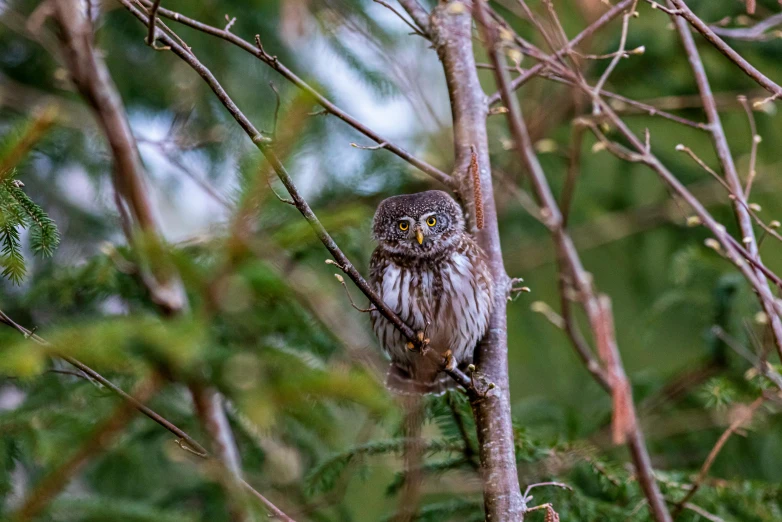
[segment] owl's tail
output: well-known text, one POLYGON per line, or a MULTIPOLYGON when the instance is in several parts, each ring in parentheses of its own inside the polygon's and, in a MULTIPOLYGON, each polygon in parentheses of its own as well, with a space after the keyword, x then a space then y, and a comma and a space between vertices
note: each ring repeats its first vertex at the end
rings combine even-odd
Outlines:
POLYGON ((391 363, 386 378, 386 387, 392 392, 403 395, 425 395, 429 394, 440 395, 444 394, 448 389, 455 389, 459 386, 453 379, 443 372, 438 372, 427 376, 423 378, 411 375, 409 371, 394 363, 391 363))

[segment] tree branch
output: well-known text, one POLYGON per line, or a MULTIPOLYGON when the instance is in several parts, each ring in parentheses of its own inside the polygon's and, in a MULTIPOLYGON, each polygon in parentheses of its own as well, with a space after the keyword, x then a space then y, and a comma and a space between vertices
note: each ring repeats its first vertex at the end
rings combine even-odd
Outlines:
MULTIPOLYGON (((520 103, 514 95, 508 73, 504 66, 504 56, 500 47, 495 27, 491 24, 479 2, 475 10, 479 27, 483 30, 484 38, 494 68, 496 81, 503 103, 508 109, 507 116, 510 129, 521 161, 529 175, 534 190, 541 204, 544 222, 553 235, 562 264, 562 278, 566 273, 571 277, 585 309, 602 359, 608 370, 604 378, 609 386, 614 399, 614 428, 616 441, 628 441, 640 482, 655 520, 659 522, 670 522, 671 518, 656 482, 640 428, 635 420, 635 413, 630 386, 624 374, 613 331, 613 319, 607 297, 595 295, 591 275, 586 272, 570 237, 564 228, 562 215, 536 155, 522 115, 520 103)), ((593 372, 599 383, 603 374, 593 372)), ((582 347, 579 353, 586 352, 578 341, 575 347, 582 347)), ((570 333, 575 341, 581 338, 570 333)), ((636 2, 629 2, 627 6, 633 6, 636 2)))
MULTIPOLYGON (((340 119, 378 144, 385 143, 385 148, 431 177, 449 187, 453 187, 453 181, 449 175, 433 166, 417 158, 401 147, 376 133, 335 105, 280 62, 276 56, 269 55, 264 49, 245 40, 228 31, 198 21, 171 10, 160 8, 157 12, 162 16, 192 28, 217 37, 229 42, 258 58, 299 88, 312 96, 319 105, 323 107, 326 111, 340 119)), ((249 129, 244 122, 237 119, 248 134, 249 129)), ((149 7, 152 3, 148 0, 143 0, 142 3, 149 7)), ((238 115, 229 106, 229 110, 236 119, 238 115)))
POLYGON ((757 410, 766 400, 765 396, 761 395, 750 404, 743 407, 745 408, 722 434, 713 447, 702 465, 698 475, 687 493, 676 505, 673 511, 673 518, 678 516, 692 497, 696 494, 706 478, 711 467, 722 449, 732 435, 734 433, 751 420, 757 410))
MULTIPOLYGON (((178 427, 150 408, 114 384, 92 368, 69 356, 61 356, 61 358, 78 369, 87 378, 104 386, 121 398, 128 404, 173 434, 177 436, 176 442, 179 447, 200 458, 212 458, 203 446, 178 427)), ((0 321, 40 345, 54 349, 50 343, 44 339, 23 326, 17 323, 0 309, 0 321)), ((279 518, 284 522, 295 522, 244 480, 240 478, 240 484, 251 494, 262 502, 272 514, 279 518)))
MULTIPOLYGON (((555 53, 552 58, 558 58, 564 56, 584 40, 587 39, 618 16, 628 8, 635 0, 623 0, 615 5, 576 36, 564 47, 555 53)), ((510 82, 510 90, 515 91, 528 80, 542 71, 546 67, 546 63, 540 62, 529 69, 523 74, 510 82)), ((489 105, 493 105, 501 100, 501 92, 497 91, 488 98, 489 105)))
POLYGON ((728 38, 747 41, 765 41, 779 37, 777 32, 767 33, 767 31, 777 26, 782 25, 782 13, 778 13, 761 21, 750 27, 742 28, 725 28, 712 25, 710 28, 715 34, 728 38))
MULTIPOLYGON (((673 20, 683 45, 695 77, 709 125, 710 134, 729 189, 734 198, 734 211, 740 228, 742 240, 750 255, 759 263, 761 262, 745 191, 742 185, 727 141, 707 75, 688 24, 684 19, 675 16, 673 20)), ((761 271, 756 270, 758 296, 761 305, 768 317, 779 355, 782 359, 782 320, 776 312, 776 301, 768 286, 765 276, 761 271)), ((755 139, 755 133, 753 132, 753 144, 755 139)), ((669 5, 673 6, 674 2, 670 1, 669 5)))
MULTIPOLYGON (((120 212, 126 204, 134 221, 133 228, 128 223, 124 228, 129 244, 137 243, 142 237, 137 237, 135 226, 139 229, 145 240, 162 249, 164 242, 154 217, 149 195, 144 183, 145 175, 138 149, 118 93, 106 65, 93 48, 91 26, 82 14, 79 0, 55 0, 55 17, 61 29, 64 56, 72 78, 81 94, 93 110, 111 147, 114 159, 114 181, 120 212)), ((192 386, 194 401, 198 406, 204 428, 211 437, 215 451, 225 466, 238 477, 242 471, 233 436, 225 417, 217 390, 209 387, 192 386)), ((172 266, 160 266, 160 262, 152 262, 142 255, 143 264, 159 268, 148 271, 142 268, 141 275, 142 282, 163 314, 170 317, 184 314, 188 307, 184 288, 177 272, 172 266)), ((154 35, 154 20, 149 20, 148 26, 154 35)))
MULTIPOLYGON (((484 227, 475 235, 487 255, 495 284, 494 306, 490 319, 488 333, 475 352, 476 365, 498 388, 483 400, 472 401, 479 442, 486 519, 497 522, 523 520, 525 508, 518 481, 510 406, 507 352, 507 293, 509 289, 509 280, 503 263, 492 183, 486 124, 488 106, 477 75, 472 43, 472 2, 446 1, 437 5, 431 16, 431 37, 444 68, 453 116, 454 149, 456 161, 454 172, 460 174, 457 180, 461 194, 473 194, 472 181, 468 173, 474 147, 480 172, 484 227)), ((474 202, 466 202, 470 215, 475 217, 474 202)), ((471 218, 473 230, 476 223, 471 218)))
POLYGON ((430 32, 429 16, 426 11, 417 0, 398 0, 400 4, 411 17, 424 35, 429 36, 430 32))
MULTIPOLYGON (((12 516, 12 520, 21 521, 31 520, 41 513, 50 502, 66 487, 70 480, 85 464, 89 459, 106 448, 123 430, 133 418, 134 406, 131 402, 126 401, 117 406, 112 414, 94 429, 88 438, 59 466, 44 477, 27 496, 21 506, 12 516)), ((160 383, 157 378, 142 381, 135 394, 138 398, 133 400, 140 403, 146 402, 159 390, 160 383)))
POLYGON ((694 14, 683 0, 669 0, 669 5, 675 7, 675 14, 684 18, 688 22, 699 32, 720 52, 733 62, 748 76, 771 93, 774 97, 778 97, 782 96, 782 87, 763 74, 729 46, 704 22, 694 14))
MULTIPOLYGON (((236 105, 210 70, 201 63, 192 51, 183 47, 168 35, 160 34, 159 39, 170 47, 172 51, 204 79, 220 101, 225 106, 258 148, 288 191, 293 203, 311 227, 319 239, 333 256, 336 263, 368 298, 381 314, 385 317, 418 349, 423 349, 423 344, 414 331, 380 299, 330 236, 307 202, 300 194, 292 179, 272 148, 270 140, 256 129, 252 123, 236 105)), ((471 395, 475 394, 470 378, 457 368, 444 367, 444 371, 466 389, 471 395)), ((148 24, 148 16, 137 8, 130 0, 120 0, 124 7, 143 23, 148 24)), ((422 354, 444 366, 447 362, 433 350, 422 350, 422 354)))

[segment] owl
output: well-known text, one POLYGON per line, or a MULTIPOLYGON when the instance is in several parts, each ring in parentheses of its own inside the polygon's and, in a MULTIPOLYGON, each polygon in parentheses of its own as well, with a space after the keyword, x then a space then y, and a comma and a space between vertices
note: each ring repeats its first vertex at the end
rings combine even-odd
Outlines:
MULTIPOLYGON (((434 190, 414 194, 391 197, 381 202, 373 219, 373 237, 378 243, 370 262, 370 284, 386 304, 415 331, 424 333, 429 340, 429 348, 443 354, 450 349, 456 364, 463 369, 472 363, 474 348, 486 333, 493 302, 493 281, 485 254, 465 229, 465 221, 459 205, 446 192, 434 190)), ((457 385, 436 362, 407 347, 408 340, 379 312, 371 311, 372 327, 385 353, 392 359, 385 384, 392 391, 406 395, 440 394, 457 385)))

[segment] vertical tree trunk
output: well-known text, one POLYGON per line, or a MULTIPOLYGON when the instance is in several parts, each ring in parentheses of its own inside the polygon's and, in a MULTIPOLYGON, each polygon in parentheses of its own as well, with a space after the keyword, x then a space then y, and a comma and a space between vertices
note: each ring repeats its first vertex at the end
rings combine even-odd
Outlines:
POLYGON ((488 109, 487 99, 480 85, 474 59, 472 41, 472 4, 460 1, 447 1, 439 4, 432 12, 430 29, 433 42, 443 65, 452 108, 455 155, 454 178, 458 180, 460 195, 470 215, 474 217, 476 204, 468 170, 473 146, 477 156, 479 165, 483 215, 483 229, 475 229, 474 219, 469 219, 479 243, 488 256, 496 287, 495 301, 487 335, 476 351, 476 366, 479 373, 496 386, 486 397, 474 400, 472 404, 478 432, 486 518, 489 522, 523 520, 524 504, 518 481, 510 406, 508 377, 506 304, 510 282, 503 263, 492 184, 486 125, 488 109))

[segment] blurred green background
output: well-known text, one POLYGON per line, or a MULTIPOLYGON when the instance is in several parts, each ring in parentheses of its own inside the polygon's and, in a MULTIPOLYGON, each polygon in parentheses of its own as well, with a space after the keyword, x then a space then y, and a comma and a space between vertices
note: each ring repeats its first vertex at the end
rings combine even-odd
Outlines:
MULTIPOLYGON (((52 259, 42 259, 26 249, 28 272, 20 284, 0 280, 0 309, 127 388, 163 363, 175 378, 152 402, 159 411, 203 441, 183 382, 196 377, 215 383, 227 396, 248 480, 297 520, 381 520, 394 514, 400 482, 400 409, 382 388, 383 363, 364 315, 352 310, 325 251, 295 209, 281 203, 259 182, 268 172, 256 150, 200 78, 170 52, 154 52, 144 44, 145 28, 116 2, 102 2, 96 37, 125 105, 145 163, 159 219, 191 297, 192 313, 172 324, 162 322, 126 266, 130 258, 114 204, 109 150, 88 108, 69 85, 56 53, 60 45, 50 24, 30 16, 38 1, 0 1, 0 136, 8 148, 48 109, 57 119, 15 169, 25 191, 57 223, 63 241, 52 259), (237 252, 226 247, 234 208, 256 196, 260 202, 251 242, 237 252), (208 293, 218 296, 216 310, 208 306, 208 293), (220 271, 229 258, 234 265, 228 276, 220 271)), ((587 131, 569 226, 597 287, 613 299, 619 345, 661 484, 668 499, 677 500, 721 433, 762 386, 749 367, 710 332, 715 323, 750 348, 767 342, 755 297, 734 268, 704 244, 706 230, 686 226, 687 208, 674 202, 652 170, 615 159, 587 131)), ((536 490, 534 503, 552 501, 564 521, 648 520, 624 450, 610 445, 611 399, 590 379, 564 334, 534 310, 559 309, 554 251, 546 229, 525 211, 511 185, 528 188, 502 116, 490 116, 489 131, 503 249, 508 272, 532 288, 509 305, 510 375, 522 484, 561 479, 576 491, 536 490)), ((266 50, 367 126, 446 172, 452 165, 450 113, 442 70, 435 52, 384 6, 363 0, 164 0, 164 6, 220 28, 235 17, 230 31, 250 41, 259 33, 266 50)), ((375 207, 384 197, 436 187, 430 179, 387 151, 359 150, 349 144, 373 144, 336 118, 316 113, 320 108, 262 62, 225 42, 167 21, 212 71, 257 128, 272 131, 275 107, 274 85, 281 95, 279 130, 289 140, 285 165, 340 246, 365 275, 371 250, 370 226, 375 207)), ((61 461, 116 403, 109 393, 62 371, 10 328, 0 331, 0 497, 2 510, 12 510, 31 486, 61 461)), ((117 443, 90 463, 48 510, 45 520, 228 520, 225 496, 209 471, 171 442, 171 435, 140 417, 117 443)), ((772 401, 757 414, 750 428, 728 442, 694 502, 727 521, 782 520, 782 427, 772 401)), ((645 47, 645 52, 620 61, 605 88, 632 98, 668 107, 681 116, 703 122, 692 73, 668 17, 643 3, 630 27, 627 48, 645 47)), ((430 442, 420 520, 481 520, 480 484, 457 427, 459 417, 472 429, 465 400, 457 396, 430 400, 426 437, 430 442)), ((520 90, 525 116, 551 186, 558 196, 567 174, 573 119, 592 112, 587 100, 563 85, 537 78, 520 90)), ((724 189, 674 146, 683 143, 718 170, 708 133, 647 115, 627 114, 626 120, 639 134, 648 127, 654 152, 734 234, 735 220, 724 189)), ((759 100, 767 94, 696 35, 741 176, 748 174, 751 133, 736 94, 759 100)), ((766 222, 782 217, 778 154, 782 125, 773 103, 755 110, 760 142, 753 198, 766 222)), ((743 1, 688 2, 705 21, 747 26, 780 10, 776 0, 760 0, 754 20, 745 15, 743 1)), ((728 41, 753 64, 778 82, 782 43, 778 38, 760 42, 728 41)), ((570 38, 607 9, 600 0, 554 1, 570 38)), ((523 37, 547 49, 514 1, 491 2, 523 37)), ((586 54, 610 53, 618 47, 620 24, 616 20, 580 50, 586 54)), ((761 249, 766 266, 779 273, 781 245, 767 238, 761 249)), ((608 62, 581 60, 588 78, 594 83, 608 62)), ((487 94, 495 91, 491 70, 480 71, 487 94)), ((476 38, 478 62, 488 61, 476 38)), ((686 510, 681 520, 705 520, 686 510)), ((545 7, 529 2, 544 20, 545 7)))

